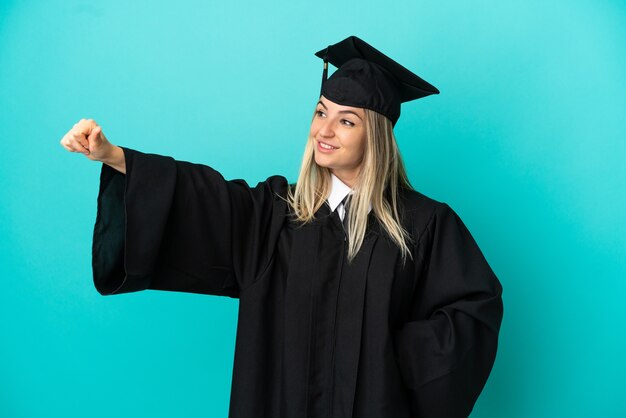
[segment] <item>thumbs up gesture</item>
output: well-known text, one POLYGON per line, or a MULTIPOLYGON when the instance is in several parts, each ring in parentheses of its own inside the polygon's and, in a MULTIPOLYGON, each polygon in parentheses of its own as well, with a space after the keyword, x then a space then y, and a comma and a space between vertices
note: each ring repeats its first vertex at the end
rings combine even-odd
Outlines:
POLYGON ((114 151, 115 146, 110 143, 102 132, 102 128, 92 119, 81 119, 64 135, 60 142, 65 149, 71 152, 78 152, 82 153, 91 160, 96 161, 104 161, 110 158, 114 151))

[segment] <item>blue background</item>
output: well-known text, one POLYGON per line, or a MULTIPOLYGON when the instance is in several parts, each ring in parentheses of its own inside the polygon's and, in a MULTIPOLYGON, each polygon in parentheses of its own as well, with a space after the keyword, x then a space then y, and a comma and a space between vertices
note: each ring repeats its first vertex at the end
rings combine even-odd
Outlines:
POLYGON ((102 298, 91 284, 91 245, 101 164, 64 150, 58 141, 80 118, 94 118, 114 144, 213 166, 229 179, 243 178, 253 185, 276 173, 295 181, 319 87, 322 65, 314 52, 355 33, 441 89, 441 94, 405 104, 395 131, 414 186, 421 192, 451 205, 465 221, 504 286, 505 313, 496 364, 471 417, 626 417, 625 391, 626 353, 626 209, 626 2, 605 0, 513 1, 280 1, 250 2, 182 1, 0 1, 0 416, 5 417, 225 417, 228 411, 238 300, 155 290, 102 298))

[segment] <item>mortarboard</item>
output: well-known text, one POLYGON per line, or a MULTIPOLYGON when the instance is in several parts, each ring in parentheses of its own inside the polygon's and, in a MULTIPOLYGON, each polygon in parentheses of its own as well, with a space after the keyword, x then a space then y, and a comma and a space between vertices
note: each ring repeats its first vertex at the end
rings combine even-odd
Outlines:
POLYGON ((328 99, 338 104, 371 109, 389 118, 394 126, 400 115, 400 106, 402 102, 406 102, 433 94, 438 94, 439 90, 418 76, 356 36, 350 36, 342 41, 319 51, 314 54, 324 60, 324 65, 320 95, 324 95, 328 99), (329 62, 338 68, 331 76, 327 77, 329 62))

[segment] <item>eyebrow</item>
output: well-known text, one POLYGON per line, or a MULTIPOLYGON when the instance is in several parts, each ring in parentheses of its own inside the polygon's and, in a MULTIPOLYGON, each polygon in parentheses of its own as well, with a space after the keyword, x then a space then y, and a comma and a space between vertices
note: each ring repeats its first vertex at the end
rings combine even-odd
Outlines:
MULTIPOLYGON (((358 117, 358 118, 362 120, 362 119, 358 114, 353 111, 349 110, 342 110, 337 113, 348 113, 353 114, 358 117)), ((326 110, 327 108, 325 104, 321 101, 319 101, 318 104, 321 104, 326 110)))

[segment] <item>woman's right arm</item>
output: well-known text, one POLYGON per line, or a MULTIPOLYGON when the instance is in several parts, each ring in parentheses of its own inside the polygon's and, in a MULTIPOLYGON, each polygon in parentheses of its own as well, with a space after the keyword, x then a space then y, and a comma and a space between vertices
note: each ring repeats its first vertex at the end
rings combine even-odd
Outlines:
POLYGON ((143 152, 110 144, 95 121, 82 119, 60 141, 69 152, 81 152, 91 160, 102 162, 92 249, 92 263, 94 284, 101 294, 108 295, 151 289, 238 297, 241 289, 251 286, 259 279, 272 259, 274 249, 285 220, 286 202, 275 195, 285 196, 288 185, 286 177, 272 176, 252 188, 243 179, 227 180, 210 166, 175 160, 171 157, 143 152))
POLYGON ((81 152, 89 159, 93 161, 99 161, 110 166, 123 174, 126 174, 126 168, 124 152, 121 148, 110 143, 102 132, 102 128, 92 119, 80 119, 63 137, 60 142, 65 149, 71 152, 81 152))

